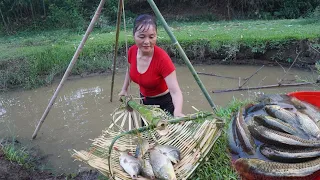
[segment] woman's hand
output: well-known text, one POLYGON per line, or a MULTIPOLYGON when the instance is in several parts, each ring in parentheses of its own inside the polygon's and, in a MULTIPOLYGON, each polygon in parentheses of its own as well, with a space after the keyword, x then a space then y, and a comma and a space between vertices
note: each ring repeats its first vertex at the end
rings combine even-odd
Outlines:
POLYGON ((174 112, 174 117, 185 117, 185 115, 183 113, 179 112, 174 112))
POLYGON ((126 90, 121 90, 121 92, 117 95, 120 96, 127 96, 128 94, 126 90))

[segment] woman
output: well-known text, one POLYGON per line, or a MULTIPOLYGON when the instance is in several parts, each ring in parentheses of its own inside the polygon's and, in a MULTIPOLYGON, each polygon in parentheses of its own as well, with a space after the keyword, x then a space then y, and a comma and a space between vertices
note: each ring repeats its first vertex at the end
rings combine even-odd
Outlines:
POLYGON ((140 93, 143 100, 143 104, 148 105, 160 105, 160 108, 168 112, 175 117, 181 117, 185 115, 182 114, 183 98, 182 93, 179 86, 176 75, 175 67, 167 53, 162 49, 156 45, 157 37, 157 29, 156 20, 150 15, 142 14, 135 19, 133 33, 135 44, 128 50, 128 61, 130 64, 129 70, 126 74, 122 89, 119 95, 127 95, 127 89, 131 80, 138 84, 140 88, 140 93))

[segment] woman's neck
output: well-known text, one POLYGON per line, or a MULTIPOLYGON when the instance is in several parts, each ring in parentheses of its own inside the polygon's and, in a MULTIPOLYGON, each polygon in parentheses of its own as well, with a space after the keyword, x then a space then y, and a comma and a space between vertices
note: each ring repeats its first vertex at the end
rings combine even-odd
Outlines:
POLYGON ((138 51, 139 55, 142 56, 152 57, 154 52, 154 48, 153 47, 152 51, 148 52, 142 52, 139 48, 138 51))

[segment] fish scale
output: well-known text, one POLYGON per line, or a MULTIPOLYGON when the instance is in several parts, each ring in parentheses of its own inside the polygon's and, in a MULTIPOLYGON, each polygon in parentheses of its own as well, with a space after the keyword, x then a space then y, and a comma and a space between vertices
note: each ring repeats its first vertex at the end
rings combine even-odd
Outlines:
POLYGON ((173 166, 170 160, 164 155, 157 150, 153 149, 154 150, 150 150, 150 162, 154 173, 156 177, 160 179, 171 180, 175 180, 177 179, 175 174, 173 166))
POLYGON ((260 152, 269 159, 272 160, 276 161, 281 162, 293 163, 305 161, 316 158, 316 157, 320 156, 320 148, 316 148, 298 149, 289 149, 281 148, 264 144, 265 145, 260 146, 260 152))
POLYGON ((269 162, 257 159, 239 158, 235 163, 235 167, 240 174, 246 179, 302 179, 306 179, 311 180, 315 177, 318 175, 314 173, 320 171, 320 158, 311 161, 300 163, 287 163, 269 162))
POLYGON ((270 129, 266 128, 267 127, 257 125, 254 123, 248 127, 250 131, 256 138, 269 144, 280 144, 289 146, 306 147, 320 147, 320 141, 313 140, 309 140, 303 139, 293 135, 291 135, 270 129))

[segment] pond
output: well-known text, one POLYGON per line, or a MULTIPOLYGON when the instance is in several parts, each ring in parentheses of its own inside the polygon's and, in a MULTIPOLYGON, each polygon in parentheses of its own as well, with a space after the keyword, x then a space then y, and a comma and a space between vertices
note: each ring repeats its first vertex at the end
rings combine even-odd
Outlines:
MULTIPOLYGON (((65 83, 35 140, 31 140, 32 135, 38 122, 41 117, 59 82, 55 83, 50 86, 28 91, 19 91, 3 93, 0 97, 0 137, 8 136, 15 137, 25 145, 29 147, 39 148, 43 154, 47 156, 47 167, 57 173, 73 173, 86 166, 86 165, 73 159, 69 151, 73 149, 80 150, 86 150, 91 144, 90 140, 99 136, 103 130, 109 126, 111 118, 110 114, 120 105, 117 95, 122 86, 124 77, 124 70, 120 69, 115 78, 115 85, 114 89, 113 102, 110 102, 111 76, 105 75, 83 78, 69 80, 65 83)), ((212 93, 213 90, 230 89, 237 88, 239 85, 238 77, 246 78, 256 72, 260 67, 258 66, 233 66, 211 65, 209 66, 195 66, 196 72, 212 73, 223 76, 236 77, 233 79, 202 75, 199 76, 216 105, 222 107, 226 105, 235 98, 240 99, 254 99, 258 94, 265 93, 283 93, 295 91, 310 90, 320 89, 316 86, 302 86, 252 90, 240 91, 221 93, 212 93)), ((183 112, 187 114, 195 112, 194 107, 200 110, 213 111, 189 70, 186 66, 177 66, 177 72, 178 80, 184 96, 184 105, 183 112)), ((275 84, 284 76, 284 70, 280 67, 264 67, 245 84, 244 87, 251 87, 275 84)), ((311 81, 315 79, 317 75, 309 71, 295 69, 291 69, 285 77, 287 83, 297 78, 302 80, 311 81)), ((138 97, 138 87, 132 83, 130 93, 134 96, 138 97)), ((246 81, 242 80, 241 84, 246 81)))

